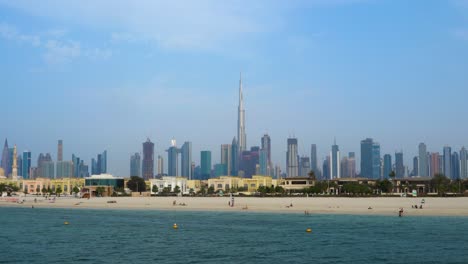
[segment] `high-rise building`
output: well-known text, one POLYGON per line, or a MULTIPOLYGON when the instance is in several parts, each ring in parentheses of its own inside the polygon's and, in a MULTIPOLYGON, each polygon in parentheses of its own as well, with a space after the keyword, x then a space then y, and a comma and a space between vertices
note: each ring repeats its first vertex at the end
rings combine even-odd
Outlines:
POLYGON ((395 155, 395 177, 398 178, 404 178, 405 174, 405 168, 403 160, 403 152, 396 152, 395 155))
POLYGON ((245 126, 245 113, 243 97, 242 84, 242 77, 240 74, 239 87, 239 95, 238 116, 237 137, 238 141, 239 153, 241 153, 247 149, 246 139, 245 126))
POLYGON ((323 171, 322 178, 323 180, 327 180, 330 179, 330 156, 327 156, 323 163, 322 169, 323 171))
POLYGON ((57 162, 63 161, 63 142, 62 140, 58 140, 58 145, 57 158, 57 162))
POLYGON ((460 178, 463 179, 467 179, 468 177, 468 152, 466 148, 465 147, 461 147, 463 148, 460 151, 460 178))
POLYGON ((226 171, 226 167, 225 164, 215 164, 214 167, 214 177, 217 177, 224 176, 224 172, 226 171))
POLYGON ((287 158, 286 162, 287 168, 287 176, 290 177, 297 177, 298 175, 298 142, 297 138, 288 138, 287 141, 287 158))
POLYGON ((269 135, 267 134, 266 134, 262 137, 261 142, 261 150, 265 150, 267 154, 267 171, 265 175, 271 175, 271 171, 273 166, 271 160, 271 139, 269 135))
POLYGON ((430 172, 429 176, 432 177, 437 174, 441 173, 440 168, 439 160, 439 156, 440 156, 438 152, 434 153, 431 153, 430 158, 431 164, 430 168, 430 172))
POLYGON ((147 138, 147 141, 143 143, 143 155, 142 168, 142 172, 143 178, 146 180, 155 178, 154 177, 154 143, 149 140, 151 139, 147 138))
POLYGON ((452 177, 452 163, 451 159, 452 159, 451 147, 447 146, 446 145, 443 149, 443 160, 444 174, 447 178, 451 179, 452 177))
POLYGON ((210 178, 211 174, 211 151, 201 151, 201 162, 200 160, 201 168, 201 179, 205 180, 210 178))
POLYGON ((14 146, 13 156, 12 167, 12 179, 14 180, 18 180, 18 174, 17 157, 17 148, 15 144, 14 146))
POLYGON ((426 145, 424 143, 420 143, 419 146, 419 166, 418 168, 419 176, 421 176, 425 177, 429 176, 428 169, 427 149, 426 145))
MULTIPOLYGON (((352 178, 355 178, 356 176, 356 166, 355 153, 353 152, 349 152, 346 164, 346 175, 345 173, 344 177, 352 178)), ((343 176, 343 171, 342 174, 343 176)))
POLYGON ((460 179, 460 161, 458 153, 455 150, 452 154, 451 167, 451 178, 454 179, 460 179))
POLYGON ((330 159, 331 157, 330 163, 330 179, 336 179, 341 178, 340 165, 340 154, 338 145, 336 145, 336 139, 333 146, 332 144, 332 149, 330 153, 330 159))
POLYGON ((383 158, 384 159, 383 174, 383 178, 388 179, 390 174, 392 171, 392 156, 389 154, 385 154, 383 158))
POLYGON ((157 166, 157 173, 158 177, 160 177, 164 175, 164 160, 162 156, 158 155, 157 166))
POLYGON ((134 176, 141 177, 141 167, 142 169, 141 162, 141 157, 139 153, 134 153, 130 158, 130 176, 134 176))
POLYGON ((3 150, 2 155, 1 166, 3 169, 6 177, 7 176, 11 173, 11 168, 10 153, 7 139, 5 139, 4 147, 3 150))
POLYGON ((168 175, 171 176, 179 176, 178 165, 178 155, 180 151, 179 150, 176 145, 176 141, 177 140, 173 139, 171 141, 171 147, 167 150, 168 154, 168 175))
POLYGON ((312 144, 311 147, 311 158, 310 156, 311 169, 315 174, 316 175, 318 176, 318 171, 319 173, 318 166, 317 153, 317 149, 316 144, 312 144))
POLYGON ((239 176, 242 177, 246 178, 250 178, 257 173, 257 165, 259 165, 259 163, 260 147, 256 146, 252 146, 254 147, 251 147, 250 151, 243 151, 240 158, 239 176))
POLYGON ((234 137, 232 142, 231 149, 231 170, 230 175, 235 176, 239 175, 238 174, 239 166, 239 150, 238 143, 235 137, 234 137))
POLYGON ((418 176, 419 174, 419 157, 417 156, 416 155, 413 159, 413 169, 412 176, 418 176))
POLYGON ((48 153, 44 155, 45 154, 40 153, 37 164, 38 164, 38 171, 37 176, 39 177, 48 178, 52 179, 55 178, 54 162, 53 161, 50 154, 48 153))
POLYGON ((22 155, 17 155, 17 172, 18 176, 22 176, 22 164, 23 160, 22 159, 22 155))
POLYGON ((380 177, 381 166, 380 157, 380 145, 376 142, 374 142, 372 138, 368 138, 361 141, 361 176, 364 177, 374 179, 379 179, 380 177))
POLYGON ((91 173, 94 175, 106 174, 107 172, 107 151, 105 151, 102 153, 97 155, 97 159, 92 158, 92 168, 91 173))
POLYGON ((304 156, 299 159, 299 176, 303 177, 307 177, 311 170, 310 161, 309 157, 305 156, 304 156))
POLYGON ((22 168, 22 175, 23 179, 31 179, 30 171, 31 169, 31 152, 29 151, 24 151, 23 154, 23 158, 22 165, 21 170, 22 168))
MULTIPOLYGON (((78 157, 73 154, 72 153, 73 172, 73 176, 76 177, 82 178, 90 176, 89 175, 89 169, 87 165, 85 165, 84 160, 82 160, 78 157)), ((97 164, 95 161, 95 159, 92 159, 92 164, 94 160, 94 171, 97 171, 97 164)))
POLYGON ((232 152, 232 146, 229 144, 222 144, 221 147, 221 164, 226 165, 223 167, 227 170, 224 172, 223 171, 223 175, 231 175, 232 167, 231 163, 232 161, 232 156, 231 158, 232 152))
POLYGON ((269 175, 268 154, 268 153, 266 149, 262 149, 260 150, 259 159, 259 173, 257 174, 265 176, 268 175, 269 175))
POLYGON ((73 177, 73 162, 71 161, 65 161, 61 160, 63 161, 57 161, 56 164, 57 169, 56 170, 56 178, 68 178, 73 177))
POLYGON ((181 154, 181 176, 185 177, 190 180, 192 179, 192 168, 191 170, 192 162, 192 143, 187 141, 182 146, 179 151, 181 154))

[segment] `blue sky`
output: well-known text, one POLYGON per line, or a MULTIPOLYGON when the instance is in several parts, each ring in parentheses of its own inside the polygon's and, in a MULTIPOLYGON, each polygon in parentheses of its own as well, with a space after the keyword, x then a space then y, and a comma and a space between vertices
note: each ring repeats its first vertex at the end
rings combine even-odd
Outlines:
POLYGON ((298 1, 137 1, 0 1, 0 84, 2 103, 0 138, 8 137, 10 145, 16 143, 21 151, 30 149, 35 161, 39 152, 51 152, 56 159, 56 141, 63 138, 65 158, 74 153, 90 162, 90 158, 107 148, 109 171, 117 175, 128 175, 130 154, 141 150, 141 144, 149 136, 156 145, 156 155, 168 156, 164 151, 174 136, 179 146, 186 140, 193 141, 194 161, 199 164, 199 150, 212 150, 214 162, 219 162, 220 144, 230 143, 236 132, 239 71, 243 74, 248 146, 259 145, 261 136, 267 131, 272 138, 273 160, 284 168, 287 136, 294 135, 299 138, 299 154, 310 155, 310 144, 317 143, 320 160, 326 156, 335 136, 342 152, 359 151, 359 141, 369 136, 380 142, 383 154, 403 150, 407 166, 417 151, 418 142, 426 142, 429 151, 441 151, 444 145, 451 145, 456 151, 468 143, 467 103, 468 95, 468 1, 322 0, 298 1))

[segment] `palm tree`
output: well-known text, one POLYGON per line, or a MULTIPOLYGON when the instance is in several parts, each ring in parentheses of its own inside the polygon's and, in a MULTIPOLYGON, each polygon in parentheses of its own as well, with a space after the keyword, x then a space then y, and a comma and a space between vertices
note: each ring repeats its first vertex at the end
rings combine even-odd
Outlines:
POLYGON ((308 174, 309 178, 311 178, 314 182, 316 180, 316 176, 314 171, 311 170, 308 174))

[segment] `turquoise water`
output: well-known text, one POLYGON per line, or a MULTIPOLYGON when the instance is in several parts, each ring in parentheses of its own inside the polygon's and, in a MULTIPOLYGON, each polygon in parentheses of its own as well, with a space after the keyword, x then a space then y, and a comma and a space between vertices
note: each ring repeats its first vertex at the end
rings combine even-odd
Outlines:
POLYGON ((257 213, 197 212, 94 210, 85 210, 13 208, 0 208, 0 263, 468 263, 468 217, 416 217, 376 216, 268 214, 257 213), (179 226, 178 231, 171 228, 175 221, 179 226), (309 227, 313 229, 312 234, 304 231, 309 227), (70 225, 64 225, 64 221, 69 221, 70 225))

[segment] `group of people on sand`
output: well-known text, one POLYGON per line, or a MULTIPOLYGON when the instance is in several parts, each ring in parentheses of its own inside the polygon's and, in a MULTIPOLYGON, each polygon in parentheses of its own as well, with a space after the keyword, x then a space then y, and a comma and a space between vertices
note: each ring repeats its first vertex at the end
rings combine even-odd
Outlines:
MULTIPOLYGON (((184 203, 180 203, 177 205, 182 206, 186 206, 186 204, 184 203)), ((173 206, 176 206, 177 204, 176 200, 173 201, 173 206)))
POLYGON ((418 205, 412 205, 412 208, 416 209, 420 208, 418 209, 423 209, 422 204, 418 207, 418 205))

